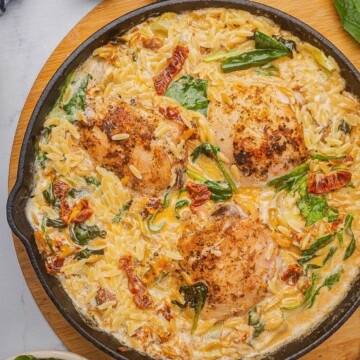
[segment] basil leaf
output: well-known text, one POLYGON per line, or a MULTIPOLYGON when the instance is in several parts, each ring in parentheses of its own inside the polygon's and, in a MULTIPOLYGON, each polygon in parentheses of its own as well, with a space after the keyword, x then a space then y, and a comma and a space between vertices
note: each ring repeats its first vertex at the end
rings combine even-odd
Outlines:
POLYGON ((100 178, 99 180, 98 178, 91 176, 85 176, 84 178, 86 183, 89 185, 94 184, 92 185, 98 186, 102 185, 101 184, 100 178))
POLYGON ((85 102, 87 89, 89 81, 93 77, 89 74, 87 74, 82 80, 80 83, 79 87, 75 90, 71 98, 67 104, 63 105, 63 109, 67 115, 72 115, 74 114, 74 110, 80 110, 84 111, 85 109, 85 102))
POLYGON ((104 238, 107 234, 106 231, 100 231, 99 227, 96 225, 91 226, 87 225, 84 223, 71 223, 69 227, 70 236, 73 242, 80 245, 86 245, 92 240, 98 237, 100 237, 104 238))
POLYGON ((177 219, 180 219, 180 215, 178 211, 179 210, 184 207, 188 206, 190 203, 191 202, 187 199, 182 199, 184 200, 180 200, 176 202, 175 207, 175 215, 177 219))
POLYGON ((197 79, 192 77, 188 75, 185 75, 178 80, 173 82, 169 87, 165 93, 165 96, 172 98, 178 101, 180 105, 188 109, 197 111, 207 116, 208 107, 207 90, 207 80, 197 79))
POLYGON ((47 218, 46 222, 46 226, 50 227, 59 228, 66 228, 67 226, 66 222, 65 222, 59 218, 60 219, 55 219, 47 218))
POLYGON ((264 50, 258 49, 260 50, 254 50, 249 52, 243 53, 237 56, 231 57, 221 62, 221 68, 224 73, 228 73, 233 71, 242 70, 248 69, 254 67, 262 66, 267 64, 274 60, 290 55, 288 49, 284 50, 268 49, 264 50))
POLYGON ((324 247, 332 241, 334 237, 334 234, 328 234, 317 239, 312 243, 309 249, 305 250, 302 254, 302 256, 307 256, 315 254, 315 252, 324 247))
POLYGON ((79 252, 75 255, 74 259, 78 260, 83 259, 87 259, 92 255, 102 255, 104 254, 104 250, 95 250, 85 249, 79 252))
POLYGON ((182 308, 186 308, 188 305, 195 310, 195 314, 193 323, 191 331, 192 333, 196 330, 200 313, 205 305, 208 292, 208 288, 206 284, 202 282, 198 282, 191 285, 182 285, 179 290, 180 294, 184 297, 184 303, 182 304, 177 301, 173 301, 174 304, 182 308))
POLYGON ((343 28, 351 35, 360 43, 360 4, 359 0, 334 0, 334 3, 341 20, 343 28))
POLYGON ((132 201, 131 200, 124 204, 123 205, 119 212, 112 220, 112 222, 119 223, 121 220, 126 211, 129 209, 132 203, 132 201))

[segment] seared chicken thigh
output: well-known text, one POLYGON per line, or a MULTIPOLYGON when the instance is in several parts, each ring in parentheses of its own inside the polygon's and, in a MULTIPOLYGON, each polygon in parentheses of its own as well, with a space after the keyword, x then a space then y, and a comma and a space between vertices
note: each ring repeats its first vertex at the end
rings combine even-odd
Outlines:
POLYGON ((255 182, 264 181, 287 172, 304 161, 306 157, 306 150, 301 126, 298 122, 287 98, 276 88, 269 85, 265 87, 235 87, 232 92, 232 106, 225 103, 211 103, 209 111, 209 120, 215 135, 215 142, 232 163, 237 165, 243 177, 242 184, 251 185, 255 182))
POLYGON ((178 120, 167 120, 160 114, 144 109, 139 106, 133 106, 122 101, 114 101, 108 105, 106 115, 91 118, 89 125, 80 126, 81 140, 83 145, 98 164, 116 173, 120 178, 129 177, 128 185, 134 190, 147 195, 156 196, 171 186, 175 181, 177 171, 182 162, 172 154, 169 145, 169 141, 173 141, 175 146, 181 139, 182 124, 175 126, 171 123, 178 120), (157 137, 155 133, 156 127, 165 122, 169 123, 169 138, 164 135, 157 137))
POLYGON ((233 214, 221 214, 207 228, 198 231, 189 229, 188 234, 184 235, 179 244, 179 248, 184 258, 182 265, 190 274, 194 282, 203 281, 209 286, 209 296, 206 306, 202 312, 200 317, 221 320, 230 316, 237 315, 249 310, 259 302, 264 299, 267 293, 267 281, 274 274, 276 249, 269 228, 265 225, 250 218, 243 219, 233 214))

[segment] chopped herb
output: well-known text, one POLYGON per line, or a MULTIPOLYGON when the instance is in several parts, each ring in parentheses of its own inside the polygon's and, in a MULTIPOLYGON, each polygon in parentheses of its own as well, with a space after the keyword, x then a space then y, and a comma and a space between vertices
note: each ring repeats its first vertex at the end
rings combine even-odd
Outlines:
POLYGON ((334 0, 334 3, 341 20, 343 28, 351 35, 360 43, 360 7, 359 0, 334 0))
POLYGON ((123 205, 119 212, 112 220, 112 222, 119 223, 120 223, 121 220, 126 211, 129 209, 132 203, 132 201, 131 200, 123 204, 123 205))
POLYGON ((228 182, 234 192, 238 193, 238 189, 236 185, 222 163, 218 156, 219 151, 220 151, 219 147, 213 145, 208 143, 203 143, 197 147, 193 152, 191 155, 192 162, 195 162, 201 154, 206 156, 214 160, 215 161, 217 166, 228 182))
POLYGON ((331 290, 334 285, 339 282, 343 269, 341 266, 338 266, 333 273, 326 278, 323 282, 317 289, 311 297, 308 307, 309 308, 310 308, 314 305, 316 297, 319 295, 320 291, 323 287, 327 287, 329 291, 330 290, 331 290))
POLYGON ((317 160, 315 159, 322 161, 337 160, 341 160, 345 158, 347 156, 345 155, 327 155, 315 154, 312 156, 312 160, 317 160))
POLYGON ((344 120, 342 120, 338 128, 338 130, 342 131, 345 134, 350 134, 352 130, 353 127, 350 125, 344 120))
POLYGON ((69 227, 70 236, 73 242, 80 245, 86 245, 90 242, 89 241, 93 240, 98 237, 100 237, 105 238, 106 234, 107 234, 105 230, 101 231, 97 225, 90 226, 85 224, 86 223, 71 223, 69 227))
POLYGON ((174 300, 172 302, 176 305, 182 308, 186 308, 188 305, 195 310, 195 314, 193 323, 191 331, 192 333, 196 330, 200 313, 202 310, 204 308, 208 292, 208 287, 205 283, 201 282, 197 282, 192 285, 182 285, 179 290, 180 294, 184 297, 184 304, 174 300))
POLYGON ((248 325, 252 326, 254 327, 253 338, 256 338, 264 331, 265 327, 265 322, 258 312, 257 311, 257 307, 255 307, 249 311, 248 316, 248 325))
POLYGON ((273 65, 269 66, 260 68, 255 70, 254 71, 255 74, 267 76, 279 76, 280 72, 279 68, 273 65))
POLYGON ((74 110, 80 110, 84 111, 85 109, 85 102, 87 89, 89 81, 93 77, 89 74, 86 74, 88 75, 84 77, 80 83, 79 87, 77 89, 73 94, 71 98, 67 104, 63 105, 63 109, 67 115, 73 115, 74 110))
POLYGON ((332 241, 334 237, 334 234, 328 234, 317 239, 312 243, 309 249, 305 250, 302 254, 302 256, 306 256, 313 255, 320 249, 324 247, 332 241))
POLYGON ((104 250, 95 250, 85 249, 79 252, 75 255, 74 259, 79 260, 84 259, 88 259, 90 256, 95 255, 104 255, 104 250))
POLYGON ((177 219, 180 219, 180 215, 178 211, 179 210, 184 207, 188 206, 190 203, 191 202, 187 199, 182 199, 184 200, 180 200, 176 202, 175 207, 175 215, 177 219))
POLYGON ((178 80, 173 82, 169 87, 165 93, 165 96, 172 98, 178 101, 180 105, 188 109, 197 111, 207 116, 208 105, 207 92, 207 80, 197 79, 192 77, 188 75, 185 75, 178 80))
POLYGON ((348 246, 345 251, 344 260, 348 259, 354 252, 356 247, 356 240, 353 232, 352 229, 353 216, 351 215, 347 215, 345 219, 344 229, 345 233, 349 235, 351 238, 350 242, 348 246))
POLYGON ((157 226, 154 225, 153 222, 155 219, 155 218, 159 212, 158 211, 148 217, 147 224, 148 229, 151 233, 155 233, 161 231, 163 228, 165 224, 165 222, 163 221, 157 226))
POLYGON ((60 219, 55 219, 47 218, 46 222, 46 226, 50 227, 59 228, 66 228, 67 226, 66 222, 65 222, 59 218, 60 219))
POLYGON ((101 184, 100 178, 99 180, 98 178, 91 176, 85 176, 84 178, 86 183, 89 185, 94 184, 92 185, 98 186, 102 185, 101 184))

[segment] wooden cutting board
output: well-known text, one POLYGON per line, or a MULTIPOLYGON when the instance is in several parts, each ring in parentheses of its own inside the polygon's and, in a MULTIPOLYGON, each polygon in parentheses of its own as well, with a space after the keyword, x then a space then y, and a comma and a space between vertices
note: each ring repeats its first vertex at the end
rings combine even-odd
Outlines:
MULTIPOLYGON (((104 0, 88 14, 72 29, 55 50, 46 63, 37 78, 29 94, 19 120, 12 150, 9 178, 9 190, 13 187, 16 178, 19 155, 24 134, 33 109, 39 97, 47 83, 61 64, 72 51, 94 32, 116 18, 136 8, 152 3, 152 0, 104 0)), ((338 47, 353 63, 360 71, 360 46, 343 30, 331 0, 259 0, 259 2, 269 5, 284 11, 298 18, 313 27, 324 35, 338 47)), ((37 278, 26 253, 19 239, 13 236, 19 262, 26 280, 34 298, 46 319, 63 342, 72 351, 82 355, 91 360, 111 359, 82 337, 77 331, 72 328, 57 310, 46 294, 37 278)), ((331 338, 303 358, 303 360, 317 359, 330 360, 360 360, 360 308, 331 338)))

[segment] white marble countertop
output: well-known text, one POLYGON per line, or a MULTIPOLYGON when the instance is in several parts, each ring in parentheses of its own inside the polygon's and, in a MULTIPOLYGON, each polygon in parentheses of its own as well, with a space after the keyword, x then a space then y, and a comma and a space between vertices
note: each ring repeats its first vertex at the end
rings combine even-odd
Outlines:
POLYGON ((27 286, 18 263, 9 227, 6 220, 5 207, 7 196, 8 167, 12 144, 19 117, 26 98, 35 79, 45 62, 57 45, 74 25, 101 0, 11 0, 4 15, 0 17, 0 162, 1 166, 0 175, 0 227, 2 231, 0 244, 0 360, 12 355, 26 351, 44 349, 65 349, 64 345, 52 330, 36 305, 27 286))

